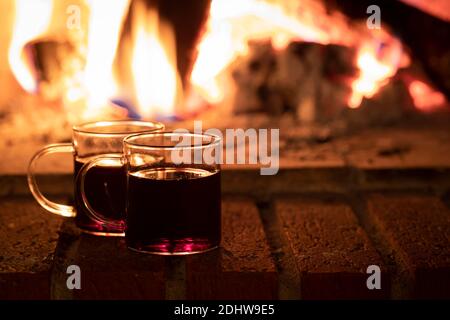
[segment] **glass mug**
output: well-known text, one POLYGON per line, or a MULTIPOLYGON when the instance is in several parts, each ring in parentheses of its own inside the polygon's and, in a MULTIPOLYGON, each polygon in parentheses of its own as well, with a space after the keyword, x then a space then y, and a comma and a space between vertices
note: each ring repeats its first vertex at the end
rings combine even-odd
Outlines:
POLYGON ((161 133, 148 133, 131 135, 124 139, 123 157, 106 155, 97 157, 83 166, 79 173, 77 185, 80 189, 80 194, 89 215, 100 224, 114 228, 124 228, 126 244, 130 249, 140 252, 168 255, 178 255, 204 252, 218 247, 221 239, 221 189, 220 166, 221 145, 219 137, 205 134, 165 132, 161 133), (126 218, 107 217, 96 210, 88 195, 89 189, 88 174, 99 166, 115 164, 119 166, 125 166, 127 179, 126 202, 126 218))
MULTIPOLYGON (((30 161, 28 169, 28 184, 31 192, 39 204, 47 210, 55 214, 67 217, 75 217, 76 224, 82 231, 96 235, 113 236, 124 236, 123 228, 103 224, 91 219, 87 214, 81 199, 74 186, 75 207, 56 203, 44 197, 37 185, 35 175, 35 167, 38 160, 45 155, 55 153, 72 153, 74 158, 74 185, 76 181, 76 177, 82 166, 96 156, 104 154, 122 154, 124 137, 134 133, 163 131, 164 127, 162 123, 126 120, 118 121, 104 121, 88 123, 74 126, 73 131, 72 143, 65 143, 48 145, 36 153, 30 161)), ((86 195, 92 202, 92 206, 105 216, 119 218, 124 216, 126 179, 125 168, 116 163, 98 167, 86 177, 86 182, 90 187, 86 195)))

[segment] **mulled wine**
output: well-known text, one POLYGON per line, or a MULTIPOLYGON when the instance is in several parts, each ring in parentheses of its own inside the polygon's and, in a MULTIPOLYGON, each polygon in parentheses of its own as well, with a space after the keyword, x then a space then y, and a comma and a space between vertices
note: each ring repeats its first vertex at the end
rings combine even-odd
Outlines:
POLYGON ((203 251, 217 247, 220 243, 221 233, 221 197, 220 170, 214 170, 210 171, 202 168, 176 167, 162 167, 158 168, 150 168, 128 173, 128 191, 126 221, 126 241, 129 248, 140 251, 164 254, 183 254, 203 251))
MULTIPOLYGON (((97 212, 106 218, 117 220, 125 218, 126 195, 126 175, 125 166, 117 164, 95 166, 86 173, 85 184, 86 196, 92 208, 97 212)), ((87 231, 94 233, 106 233, 111 234, 116 233, 120 234, 124 232, 118 228, 112 230, 110 226, 107 227, 100 223, 95 221, 88 216, 86 207, 83 205, 81 196, 77 194, 75 197, 75 205, 77 213, 75 219, 77 226, 87 231)), ((84 164, 90 161, 90 158, 75 158, 74 163, 74 179, 76 179, 78 173, 84 164)))

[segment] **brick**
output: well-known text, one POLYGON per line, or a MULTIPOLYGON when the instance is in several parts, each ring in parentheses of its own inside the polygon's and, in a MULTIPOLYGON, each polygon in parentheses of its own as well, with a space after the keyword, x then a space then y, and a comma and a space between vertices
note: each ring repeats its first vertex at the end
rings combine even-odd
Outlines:
POLYGON ((446 142, 449 140, 450 136, 447 126, 437 125, 433 126, 427 125, 426 127, 412 126, 408 128, 402 127, 378 128, 374 128, 363 130, 356 135, 352 135, 336 141, 336 149, 345 156, 346 163, 354 167, 365 169, 399 169, 434 168, 450 168, 450 147, 446 142))
POLYGON ((225 168, 222 172, 222 189, 224 193, 237 194, 244 195, 258 199, 266 199, 275 194, 289 193, 320 192, 342 192, 347 189, 350 175, 350 171, 344 167, 302 167, 300 163, 298 168, 291 167, 283 168, 282 166, 276 175, 266 176, 261 175, 259 169, 239 168, 225 168))
POLYGON ((126 247, 123 237, 99 237, 81 233, 77 230, 72 221, 67 221, 64 225, 63 231, 58 245, 57 256, 55 260, 55 269, 53 277, 53 288, 52 297, 56 299, 164 299, 165 293, 165 264, 164 257, 133 252, 126 247), (66 270, 69 265, 78 265, 81 270, 81 290, 68 290, 66 286, 67 277, 66 270))
MULTIPOLYGON (((410 126, 398 126, 363 129, 357 132, 331 132, 328 139, 322 140, 315 138, 314 128, 298 126, 288 122, 283 128, 280 139, 280 172, 273 176, 260 176, 259 165, 223 165, 222 186, 224 193, 239 194, 266 200, 274 194, 290 193, 321 192, 342 193, 351 188, 366 190, 432 189, 440 192, 450 187, 450 148, 447 144, 449 133, 446 125, 439 124, 410 126)), ((7 157, 0 166, 0 195, 29 195, 25 174, 28 162, 32 155, 43 144, 30 141, 19 143, 13 141, 10 145, 0 147, 9 150, 4 153, 7 157)), ((70 156, 55 155, 41 161, 39 166, 41 175, 39 183, 46 194, 67 195, 72 194, 72 162, 70 156)), ((254 128, 255 116, 253 115, 241 124, 245 127, 251 122, 254 128)), ((229 121, 234 128, 239 122, 239 117, 230 117, 229 121)), ((273 127, 274 124, 267 119, 259 123, 264 127, 273 127)), ((192 126, 192 122, 172 124, 175 127, 192 126)), ((218 128, 224 128, 223 119, 219 116, 220 122, 218 128)))
POLYGON ((58 237, 58 231, 61 224, 62 218, 47 212, 32 199, 28 198, 18 198, 14 199, 3 199, 0 203, 0 299, 50 299, 50 282, 52 263, 58 237))
POLYGON ((224 200, 222 208, 222 246, 218 249, 204 254, 189 256, 186 260, 186 293, 188 299, 273 299, 277 297, 277 272, 271 256, 257 208, 252 202, 244 199, 224 200))
POLYGON ((437 168, 396 168, 390 169, 386 168, 382 169, 371 168, 373 169, 356 170, 355 178, 356 180, 355 184, 357 185, 359 189, 367 191, 388 190, 395 190, 399 191, 404 190, 436 190, 437 193, 444 189, 450 187, 450 172, 449 168, 437 168))
POLYGON ((389 273, 383 265, 382 260, 358 222, 350 207, 340 202, 320 200, 294 199, 280 199, 275 202, 275 212, 284 237, 284 249, 288 255, 292 255, 299 275, 299 282, 297 286, 302 299, 360 299, 385 298, 389 296, 390 286, 389 273), (368 265, 379 265, 382 271, 381 280, 381 290, 369 290, 366 285, 366 281, 369 276, 366 272, 368 265))
POLYGON ((343 155, 346 161, 346 165, 355 171, 355 184, 361 189, 367 190, 394 189, 433 189, 440 190, 450 187, 450 147, 447 142, 450 137, 449 130, 445 129, 447 125, 436 125, 402 127, 372 128, 360 131, 357 135, 350 135, 335 141, 336 150, 343 155))
POLYGON ((450 213, 448 208, 436 197, 424 195, 389 195, 373 194, 368 197, 367 205, 369 217, 383 238, 393 249, 398 264, 412 274, 412 285, 404 284, 404 288, 409 288, 410 292, 405 294, 410 297, 417 298, 450 298, 450 213))

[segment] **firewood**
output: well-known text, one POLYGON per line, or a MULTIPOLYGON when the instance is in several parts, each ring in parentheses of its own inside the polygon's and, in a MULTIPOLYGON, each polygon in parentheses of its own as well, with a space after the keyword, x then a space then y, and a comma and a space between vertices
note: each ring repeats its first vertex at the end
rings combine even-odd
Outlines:
POLYGON ((292 42, 284 49, 280 51, 275 51, 269 42, 250 43, 248 56, 238 58, 231 68, 237 89, 234 105, 234 113, 263 112, 273 115, 279 115, 285 112, 290 112, 302 121, 306 122, 330 119, 346 107, 351 88, 350 89, 351 79, 357 75, 357 69, 355 65, 355 50, 347 47, 336 45, 325 45, 307 42, 292 42))
POLYGON ((39 93, 49 100, 59 99, 76 80, 76 74, 83 68, 84 62, 83 56, 80 52, 80 48, 72 42, 66 40, 52 39, 40 39, 27 44, 24 50, 30 58, 29 62, 34 68, 36 75, 36 80, 39 93))

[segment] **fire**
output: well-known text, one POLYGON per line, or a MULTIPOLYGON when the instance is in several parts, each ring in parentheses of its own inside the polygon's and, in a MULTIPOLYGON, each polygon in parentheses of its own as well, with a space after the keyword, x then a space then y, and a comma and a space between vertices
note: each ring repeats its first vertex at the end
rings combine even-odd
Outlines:
MULTIPOLYGON (((129 0, 103 1, 89 0, 90 10, 86 63, 82 77, 82 91, 84 91, 86 108, 84 114, 84 118, 91 118, 103 112, 102 109, 107 105, 110 98, 114 97, 118 89, 113 71, 114 60, 119 41, 121 28, 129 5, 129 0)), ((77 96, 74 92, 75 88, 68 92, 68 98, 71 99, 70 95, 77 96)))
POLYGON ((415 106, 420 110, 426 112, 433 111, 442 107, 445 105, 446 101, 445 97, 442 93, 435 90, 423 81, 417 80, 413 80, 409 85, 409 91, 412 98, 415 106))
MULTIPOLYGON (((109 102, 123 94, 129 94, 139 113, 146 118, 156 115, 172 115, 181 93, 181 82, 177 72, 175 41, 174 32, 169 24, 160 19, 155 8, 149 9, 142 0, 134 1, 131 25, 132 33, 127 63, 132 92, 121 92, 119 81, 125 76, 116 73, 116 58, 121 38, 121 34, 130 6, 131 0, 104 1, 86 0, 88 7, 88 30, 84 31, 85 39, 78 37, 76 45, 85 53, 85 64, 73 75, 66 75, 67 87, 61 88, 62 103, 73 121, 88 120, 121 112, 109 102)), ((16 5, 16 14, 13 35, 9 50, 9 62, 14 75, 19 83, 27 92, 34 93, 38 89, 37 77, 31 64, 31 59, 23 54, 23 49, 26 44, 46 34, 51 21, 54 4, 52 0, 17 0, 16 5)))
MULTIPOLYGON (((297 1, 283 0, 212 0, 205 32, 197 48, 198 54, 189 79, 193 90, 184 102, 187 109, 190 101, 203 99, 214 104, 223 101, 229 87, 220 82, 227 69, 237 57, 247 55, 249 51, 249 42, 257 40, 270 40, 276 50, 282 50, 292 41, 305 41, 323 44, 338 44, 354 47, 357 51, 356 65, 360 72, 358 78, 351 81, 352 93, 348 101, 349 108, 358 108, 363 99, 371 97, 396 74, 398 68, 405 66, 407 58, 400 41, 386 31, 366 29, 364 22, 359 25, 350 23, 339 13, 329 13, 320 1, 310 0, 297 1)), ((177 66, 175 34, 171 24, 159 16, 157 8, 149 7, 145 0, 118 0, 112 1, 84 0, 89 9, 88 30, 81 32, 86 38, 77 44, 85 54, 84 66, 80 67, 75 76, 68 75, 67 87, 63 88, 62 99, 70 113, 76 110, 83 120, 104 116, 112 98, 123 98, 133 104, 137 113, 145 118, 174 115, 182 97, 182 88, 177 66)), ((51 22, 55 3, 51 0, 15 0, 16 14, 8 58, 13 73, 19 83, 28 92, 35 92, 37 88, 37 77, 23 50, 26 45, 47 33, 51 22)), ((413 81, 408 88, 417 107, 423 111, 445 102, 445 97, 420 81, 413 81)))
POLYGON ((211 4, 210 13, 207 27, 207 31, 198 47, 198 56, 191 75, 191 83, 202 96, 210 103, 220 102, 224 96, 224 90, 220 86, 218 78, 222 71, 238 56, 247 54, 248 50, 247 44, 249 40, 262 39, 271 39, 276 49, 285 47, 289 41, 296 38, 324 43, 329 42, 329 34, 314 26, 304 23, 288 13, 286 7, 273 3, 255 0, 229 1, 213 0, 211 4))
MULTIPOLYGON (((104 1, 86 0, 89 7, 89 30, 85 43, 79 38, 76 44, 86 52, 86 62, 84 68, 80 68, 74 75, 66 75, 64 81, 68 85, 58 89, 65 91, 60 94, 62 103, 68 112, 68 117, 73 120, 80 118, 84 120, 102 116, 111 107, 108 101, 117 91, 113 73, 113 63, 126 10, 129 4, 129 0, 118 0, 111 3, 104 1)), ((15 5, 16 14, 14 22, 12 38, 8 54, 10 67, 16 79, 25 91, 35 93, 38 89, 37 76, 31 63, 32 59, 24 54, 24 47, 30 42, 45 36, 54 36, 49 28, 53 18, 53 12, 56 4, 51 0, 16 0, 15 5)), ((76 65, 79 61, 67 61, 76 65)))
POLYGON ((35 39, 45 33, 50 25, 53 8, 53 0, 17 0, 15 3, 15 17, 12 38, 8 54, 8 58, 11 69, 15 77, 24 90, 28 92, 35 92, 37 88, 36 77, 33 73, 32 67, 30 68, 24 55, 23 48, 29 41, 35 39))
POLYGON ((377 58, 377 54, 370 49, 372 48, 363 48, 358 52, 357 65, 360 71, 360 75, 352 84, 352 93, 348 103, 350 108, 358 108, 360 105, 364 97, 370 98, 378 91, 380 87, 387 83, 387 80, 395 74, 397 70, 397 64, 384 62, 377 58))
POLYGON ((261 39, 270 39, 276 49, 285 48, 290 41, 297 40, 309 41, 324 44, 332 43, 357 47, 358 52, 357 61, 357 66, 360 70, 360 76, 352 82, 351 87, 353 92, 348 102, 348 106, 352 108, 358 107, 364 97, 370 98, 395 74, 401 62, 406 59, 400 43, 396 38, 386 32, 366 29, 365 25, 358 28, 351 27, 342 15, 326 13, 324 8, 316 1, 303 1, 293 2, 280 0, 276 1, 266 0, 241 0, 237 3, 233 1, 212 0, 211 8, 207 31, 198 48, 199 54, 191 75, 191 81, 196 90, 210 103, 217 103, 223 99, 225 92, 223 87, 219 83, 219 78, 222 72, 237 56, 247 54, 248 48, 247 44, 250 40, 261 39))
POLYGON ((159 18, 157 11, 153 8, 147 9, 142 1, 137 1, 134 6, 132 28, 133 32, 132 36, 133 42, 131 60, 131 68, 135 99, 140 113, 145 117, 170 115, 174 114, 175 108, 179 94, 181 83, 177 70, 176 63, 176 54, 174 33, 171 26, 167 23, 159 18))

